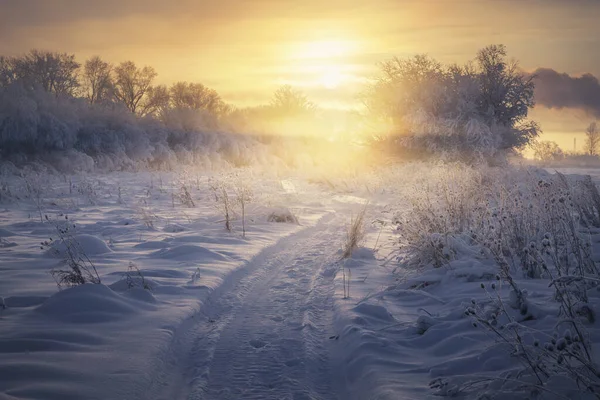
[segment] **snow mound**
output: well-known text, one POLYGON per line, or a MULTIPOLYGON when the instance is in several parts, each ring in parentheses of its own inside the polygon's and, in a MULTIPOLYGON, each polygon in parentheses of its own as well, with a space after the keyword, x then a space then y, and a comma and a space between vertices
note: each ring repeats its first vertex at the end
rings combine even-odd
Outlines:
POLYGON ((248 244, 244 240, 233 237, 211 237, 200 235, 191 235, 187 236, 181 236, 173 238, 169 238, 169 242, 176 243, 203 243, 225 245, 231 245, 248 244))
MULTIPOLYGON (((88 256, 93 255, 99 255, 113 252, 104 241, 99 237, 87 234, 81 234, 73 237, 73 238, 76 243, 77 249, 88 256)), ((55 241, 52 246, 52 252, 58 252, 59 256, 64 256, 67 248, 67 245, 62 241, 55 241)))
POLYGON ((178 233, 183 232, 187 230, 184 226, 177 224, 167 224, 163 229, 163 231, 170 233, 178 233))
POLYGON ((372 260, 376 259, 373 250, 369 248, 361 247, 357 247, 359 248, 354 249, 351 256, 355 259, 372 260))
MULTIPOLYGON (((6 307, 13 308, 24 308, 28 307, 37 306, 43 303, 43 302, 49 298, 46 296, 11 296, 4 299, 6 307)), ((1 297, 0 299, 0 307, 1 305, 1 297)))
POLYGON ((352 309, 357 313, 367 318, 376 320, 389 322, 394 321, 394 318, 388 311, 385 307, 379 305, 375 305, 367 303, 362 303, 352 309))
POLYGON ((151 279, 144 277, 143 280, 141 276, 134 275, 130 277, 129 283, 124 277, 108 286, 109 288, 114 291, 122 294, 134 288, 143 288, 145 284, 153 290, 161 284, 151 279), (133 285, 133 288, 128 285, 133 285))
POLYGON ((170 247, 169 243, 162 241, 149 241, 141 243, 140 243, 134 246, 133 247, 137 249, 150 249, 154 250, 159 249, 164 249, 170 247))
POLYGON ((281 207, 279 208, 272 209, 267 218, 267 222, 288 223, 297 224, 299 223, 297 217, 287 208, 281 207))
POLYGON ((189 273, 184 271, 172 269, 145 269, 141 271, 144 277, 167 278, 189 278, 189 273))
MULTIPOLYGON (((18 246, 18 244, 14 242, 4 241, 0 241, 0 248, 9 248, 18 246)), ((1 240, 1 236, 0 238, 1 240)))
POLYGON ((139 301, 152 304, 156 303, 156 299, 150 291, 146 289, 139 287, 135 287, 125 291, 122 295, 129 298, 139 301))
POLYGON ((430 328, 438 323, 438 321, 430 316, 426 315, 420 315, 417 320, 416 325, 417 323, 417 329, 419 334, 423 334, 430 328))
POLYGON ((153 256, 165 259, 196 261, 206 260, 213 261, 225 261, 226 257, 218 253, 201 246, 195 245, 180 245, 167 250, 160 250, 154 253, 153 256))
POLYGON ((0 237, 8 237, 17 236, 17 234, 13 233, 13 232, 6 229, 0 228, 0 237))
POLYGON ((37 308, 36 312, 45 316, 65 322, 80 323, 95 323, 115 321, 136 313, 136 307, 132 306, 130 301, 125 298, 104 285, 98 284, 85 284, 63 290, 52 296, 37 308))

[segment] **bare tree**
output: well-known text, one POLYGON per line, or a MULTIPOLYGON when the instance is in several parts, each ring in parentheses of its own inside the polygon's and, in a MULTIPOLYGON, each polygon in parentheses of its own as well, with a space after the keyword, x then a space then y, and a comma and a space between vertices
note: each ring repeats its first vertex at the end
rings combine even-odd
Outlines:
POLYGON ((586 137, 584 148, 586 153, 593 156, 597 156, 600 144, 600 131, 597 126, 596 122, 592 122, 586 129, 585 133, 586 137))
POLYGON ((133 113, 140 113, 143 108, 143 101, 151 89, 153 80, 157 75, 153 68, 146 66, 142 68, 138 68, 134 62, 128 61, 120 64, 114 69, 114 95, 117 100, 122 103, 133 113))
POLYGON ((314 104, 308 100, 304 94, 289 85, 282 86, 274 92, 271 102, 271 107, 276 110, 279 115, 284 116, 289 116, 303 114, 313 112, 315 108, 314 104))
POLYGON ((77 73, 81 65, 75 61, 75 55, 64 53, 55 53, 47 51, 33 50, 24 56, 12 59, 12 67, 15 78, 33 87, 38 86, 42 88, 49 93, 53 93, 58 96, 63 95, 73 96, 80 85, 77 78, 77 73))
POLYGON ((160 85, 149 88, 145 99, 141 105, 139 113, 141 115, 153 115, 160 118, 164 117, 165 113, 168 111, 170 102, 170 96, 169 91, 165 85, 160 85))
POLYGON ((564 157, 564 152, 560 148, 556 142, 550 141, 535 141, 531 143, 531 147, 534 153, 534 159, 543 162, 548 162, 555 161, 559 160, 564 157))
POLYGON ((82 84, 84 95, 90 104, 96 104, 107 100, 110 98, 112 87, 112 82, 111 78, 112 66, 110 63, 104 61, 98 56, 94 56, 85 62, 82 77, 82 84))
POLYGON ((177 82, 171 86, 169 90, 172 107, 178 109, 205 110, 214 115, 219 115, 226 110, 226 105, 216 91, 206 87, 199 83, 177 82))

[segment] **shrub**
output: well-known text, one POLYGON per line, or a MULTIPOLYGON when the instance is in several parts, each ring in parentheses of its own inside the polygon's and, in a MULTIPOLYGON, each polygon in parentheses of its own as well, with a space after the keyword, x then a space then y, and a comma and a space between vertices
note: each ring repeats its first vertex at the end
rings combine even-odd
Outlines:
POLYGON ((217 210, 221 212, 224 218, 225 227, 228 232, 232 232, 232 226, 231 222, 233 218, 234 214, 233 204, 232 200, 228 191, 229 189, 224 179, 213 179, 209 181, 209 188, 213 193, 216 205, 217 210))
POLYGON ((365 222, 365 217, 367 209, 367 204, 365 204, 356 216, 351 217, 350 225, 347 228, 345 241, 343 247, 343 252, 342 257, 346 258, 350 257, 355 249, 358 248, 364 239, 365 235, 365 230, 364 226, 365 222))
POLYGON ((136 265, 132 262, 130 262, 127 270, 123 276, 124 281, 125 280, 128 290, 136 287, 140 287, 146 290, 152 291, 152 287, 150 285, 145 279, 142 273, 136 265))
POLYGON ((195 203, 192 197, 191 192, 189 181, 186 176, 181 176, 178 182, 178 187, 179 189, 177 194, 175 195, 183 205, 189 208, 195 207, 195 203))
POLYGON ((298 218, 287 208, 282 208, 275 211, 271 212, 267 218, 268 222, 284 223, 299 224, 298 218))
MULTIPOLYGON (((68 216, 64 216, 64 221, 54 221, 58 240, 51 239, 41 242, 41 250, 45 249, 56 254, 64 257, 64 263, 67 269, 58 268, 52 269, 51 273, 57 284, 59 289, 65 286, 70 287, 88 283, 99 284, 101 283, 96 267, 82 249, 72 233, 77 225, 68 220, 68 216), (64 254, 58 250, 54 243, 57 243, 64 248, 64 254)), ((46 220, 50 221, 47 215, 46 220)))
POLYGON ((397 215, 396 224, 399 240, 398 257, 404 264, 419 267, 452 267, 452 261, 467 257, 490 263, 497 268, 497 281, 488 286, 482 283, 488 301, 480 303, 474 300, 465 310, 476 326, 488 330, 502 343, 507 344, 522 361, 525 368, 518 371, 510 371, 498 377, 470 377, 458 387, 443 379, 434 380, 431 386, 448 395, 461 390, 488 387, 492 381, 498 381, 516 391, 526 387, 546 392, 546 384, 558 375, 570 378, 576 389, 600 397, 600 370, 594 361, 591 342, 586 327, 597 319, 589 300, 589 292, 600 286, 600 270, 594 261, 587 228, 599 224, 600 194, 589 176, 582 179, 569 178, 559 173, 552 175, 537 170, 480 168, 447 165, 432 167, 421 175, 421 184, 409 193, 410 209, 397 215), (554 332, 539 332, 528 327, 527 321, 534 318, 526 291, 519 286, 519 279, 545 279, 553 290, 558 312, 554 332), (500 287, 507 284, 510 292, 507 299, 502 298, 500 287), (537 337, 537 344, 531 343, 530 337, 537 337))
POLYGON ((48 178, 44 170, 40 171, 37 171, 31 168, 24 168, 21 174, 23 180, 25 184, 26 192, 28 198, 34 201, 40 218, 40 222, 44 222, 43 213, 43 198, 48 189, 47 184, 48 178))
POLYGON ((243 181, 241 177, 238 177, 235 182, 234 191, 236 197, 235 199, 240 208, 242 221, 242 234, 245 239, 246 233, 246 223, 245 225, 246 217, 246 208, 247 204, 253 200, 253 193, 250 187, 247 183, 243 181))

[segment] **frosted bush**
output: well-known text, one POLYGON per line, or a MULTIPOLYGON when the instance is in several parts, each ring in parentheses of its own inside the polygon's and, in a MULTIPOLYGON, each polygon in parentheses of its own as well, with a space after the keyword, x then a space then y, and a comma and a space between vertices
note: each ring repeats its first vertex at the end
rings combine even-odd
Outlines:
POLYGON ((56 239, 51 238, 41 243, 41 249, 63 258, 62 265, 51 270, 51 274, 55 280, 59 288, 76 286, 88 283, 100 284, 101 280, 95 266, 75 237, 73 233, 77 226, 65 216, 63 221, 59 220, 52 221, 45 215, 46 220, 53 223, 55 226, 56 239))
POLYGON ((481 379, 471 377, 463 381, 438 379, 432 382, 432 387, 445 394, 450 386, 456 390, 500 390, 513 396, 538 390, 546 391, 548 383, 557 375, 569 379, 571 389, 600 397, 599 369, 594 358, 592 345, 586 329, 597 320, 594 308, 590 303, 590 296, 600 285, 600 270, 593 258, 588 228, 599 223, 600 196, 596 187, 589 177, 575 179, 534 169, 474 167, 455 165, 430 165, 414 177, 414 189, 407 193, 410 208, 396 216, 398 238, 398 259, 405 265, 416 267, 453 267, 454 261, 475 258, 496 268, 497 281, 490 284, 480 284, 488 299, 480 304, 475 301, 466 308, 466 314, 474 319, 474 326, 491 331, 500 343, 507 345, 525 366, 518 371, 508 371, 497 377, 481 379), (555 316, 547 316, 555 321, 554 332, 538 332, 526 323, 538 317, 521 282, 525 279, 545 279, 553 292, 555 316), (553 333, 557 336, 536 345, 528 338, 549 336, 553 333), (500 290, 501 285, 508 285, 508 295, 500 290))
POLYGON ((0 156, 20 166, 35 160, 40 160, 62 171, 73 162, 85 170, 136 170, 144 168, 161 168, 172 169, 176 162, 188 164, 208 164, 212 167, 226 163, 239 167, 259 163, 269 163, 274 160, 269 148, 254 136, 221 131, 214 116, 209 116, 201 110, 189 110, 174 112, 163 121, 150 116, 138 117, 121 105, 109 103, 90 104, 83 99, 70 97, 56 96, 39 89, 25 88, 17 82, 0 89, 0 156))

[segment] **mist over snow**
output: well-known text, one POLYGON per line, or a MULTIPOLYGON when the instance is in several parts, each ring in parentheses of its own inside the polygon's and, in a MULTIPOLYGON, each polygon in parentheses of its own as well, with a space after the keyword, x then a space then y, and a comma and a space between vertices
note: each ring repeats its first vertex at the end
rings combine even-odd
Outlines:
MULTIPOLYGON (((241 108, 227 103, 217 91, 198 82, 158 83, 155 68, 126 61, 114 64, 96 56, 81 62, 72 54, 37 50, 0 59, 0 399, 421 399, 445 397, 472 399, 599 399, 600 216, 599 163, 600 130, 592 121, 586 131, 586 154, 567 154, 555 143, 541 140, 541 126, 528 115, 536 101, 547 107, 581 108, 594 115, 595 78, 589 74, 579 78, 540 69, 537 79, 523 72, 502 44, 479 49, 471 63, 446 64, 424 55, 387 59, 363 87, 360 110, 326 110, 297 87, 284 85, 275 90, 267 104, 241 108)), ((329 73, 327 83, 334 85, 339 77, 329 73)))

